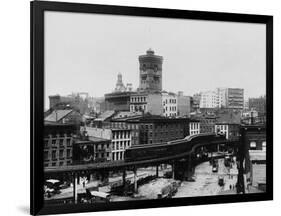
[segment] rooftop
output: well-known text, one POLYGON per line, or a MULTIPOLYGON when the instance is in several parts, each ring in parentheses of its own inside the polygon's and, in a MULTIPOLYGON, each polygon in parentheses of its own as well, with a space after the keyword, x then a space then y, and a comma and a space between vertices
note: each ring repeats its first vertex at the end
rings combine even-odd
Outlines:
POLYGON ((62 110, 56 110, 52 111, 49 115, 46 116, 44 120, 46 121, 53 122, 57 122, 61 120, 63 118, 69 114, 74 110, 71 109, 66 109, 62 110))

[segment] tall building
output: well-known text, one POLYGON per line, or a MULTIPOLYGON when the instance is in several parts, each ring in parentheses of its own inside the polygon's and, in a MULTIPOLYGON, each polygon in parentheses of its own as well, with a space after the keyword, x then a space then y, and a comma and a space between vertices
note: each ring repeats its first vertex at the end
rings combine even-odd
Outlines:
POLYGON ((153 49, 148 49, 145 55, 140 55, 139 58, 139 69, 140 71, 139 88, 142 92, 144 90, 147 91, 161 91, 162 89, 162 69, 163 57, 161 56, 155 55, 153 49))
POLYGON ((226 108, 227 106, 227 88, 217 88, 217 107, 222 108, 226 108))
POLYGON ((227 91, 227 108, 232 109, 237 109, 242 110, 244 106, 244 89, 238 88, 228 88, 227 91))

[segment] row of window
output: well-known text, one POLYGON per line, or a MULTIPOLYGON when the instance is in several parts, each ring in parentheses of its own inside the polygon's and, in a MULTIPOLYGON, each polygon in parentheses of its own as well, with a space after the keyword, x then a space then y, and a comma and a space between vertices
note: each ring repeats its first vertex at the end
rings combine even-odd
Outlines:
POLYGON ((199 129, 200 128, 200 124, 198 123, 190 123, 190 130, 199 129))
POLYGON ((122 151, 120 152, 113 152, 112 155, 112 160, 124 160, 124 152, 122 151))
POLYGON ((131 97, 131 102, 146 102, 146 97, 144 96, 140 96, 136 97, 131 97))
POLYGON ((118 139, 130 139, 131 137, 131 132, 129 131, 114 131, 112 135, 112 138, 113 140, 118 139))
POLYGON ((65 153, 65 150, 63 149, 59 150, 53 150, 49 152, 50 151, 44 151, 44 159, 45 161, 52 160, 57 160, 66 158, 70 158, 71 156, 71 149, 67 149, 65 153))
POLYGON ((142 112, 142 111, 146 112, 147 108, 147 105, 131 105, 130 107, 130 111, 133 112, 142 112))
POLYGON ((52 138, 48 139, 45 139, 44 142, 45 147, 47 147, 51 144, 52 145, 60 145, 62 146, 66 144, 68 146, 70 146, 72 144, 71 140, 73 139, 71 138, 52 138))
POLYGON ((63 166, 70 165, 71 164, 71 160, 67 160, 69 161, 64 161, 54 162, 48 163, 44 163, 44 167, 53 166, 63 166))
POLYGON ((73 136, 72 132, 71 134, 64 133, 60 134, 59 133, 57 134, 49 134, 44 137, 47 138, 63 138, 72 137, 73 136))
POLYGON ((125 149, 130 147, 130 141, 120 141, 120 142, 118 141, 114 142, 113 140, 112 145, 112 150, 120 150, 125 149))
POLYGON ((165 99, 163 102, 163 104, 164 106, 169 103, 172 104, 176 104, 177 102, 177 100, 175 99, 165 99))

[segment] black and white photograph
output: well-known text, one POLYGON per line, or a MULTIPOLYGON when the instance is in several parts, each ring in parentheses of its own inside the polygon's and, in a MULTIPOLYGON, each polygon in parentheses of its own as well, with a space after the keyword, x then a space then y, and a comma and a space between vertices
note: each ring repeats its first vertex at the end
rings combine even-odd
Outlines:
POLYGON ((255 194, 266 194, 271 180, 267 178, 268 161, 267 146, 272 146, 267 137, 267 69, 267 27, 265 23, 259 23, 162 17, 61 11, 45 10, 44 15, 44 96, 43 100, 44 118, 42 147, 43 151, 43 194, 45 207, 76 205, 104 206, 103 210, 115 203, 136 203, 140 201, 175 200, 198 197, 240 197, 255 194))

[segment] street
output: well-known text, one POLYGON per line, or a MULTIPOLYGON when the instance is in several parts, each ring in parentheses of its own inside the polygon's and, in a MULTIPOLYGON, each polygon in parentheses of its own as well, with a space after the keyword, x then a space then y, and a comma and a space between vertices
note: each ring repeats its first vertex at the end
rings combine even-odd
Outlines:
POLYGON ((217 164, 219 164, 217 173, 212 172, 212 166, 207 162, 198 165, 195 169, 194 177, 195 181, 191 182, 183 181, 177 192, 174 197, 185 197, 202 196, 206 196, 224 194, 234 194, 237 192, 233 188, 237 181, 237 168, 235 163, 232 169, 230 169, 230 173, 234 173, 232 175, 228 175, 228 170, 224 164, 224 159, 219 159, 217 164), (218 180, 219 176, 224 178, 225 185, 221 187, 218 184, 218 180), (229 188, 231 184, 231 189, 229 188))

